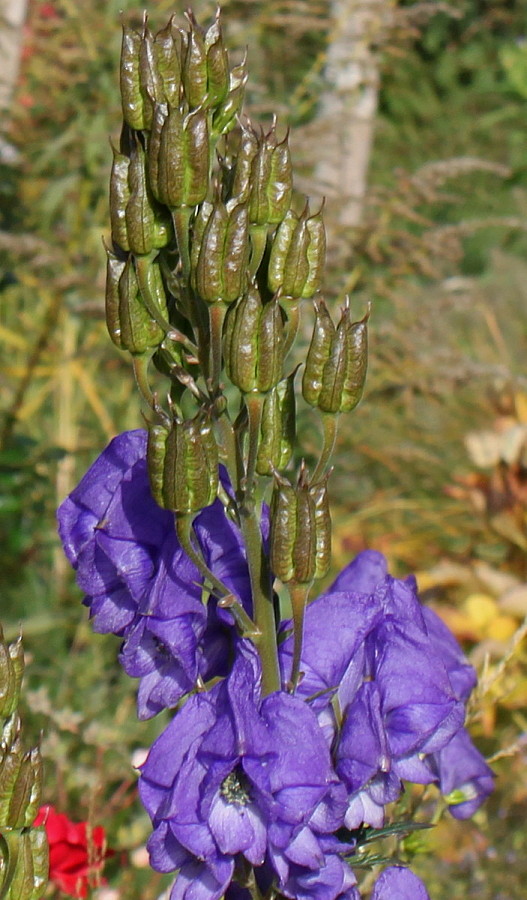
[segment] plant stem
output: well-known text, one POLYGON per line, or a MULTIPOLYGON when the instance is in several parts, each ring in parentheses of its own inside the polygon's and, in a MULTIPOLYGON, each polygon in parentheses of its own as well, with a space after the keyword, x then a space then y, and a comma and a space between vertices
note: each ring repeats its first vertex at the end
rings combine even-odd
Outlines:
POLYGON ((245 395, 245 403, 247 410, 249 423, 248 432, 248 445, 247 462, 243 487, 248 504, 253 503, 255 472, 258 447, 264 398, 262 394, 256 392, 245 395))
POLYGON ((311 584, 302 584, 292 583, 288 585, 290 595, 293 614, 294 636, 294 641, 293 660, 290 680, 288 684, 288 689, 293 694, 298 684, 300 673, 300 668, 303 639, 304 613, 311 584))
POLYGON ((324 436, 323 448, 318 463, 310 481, 314 484, 321 479, 324 474, 335 445, 337 435, 339 414, 326 413, 322 413, 322 420, 324 436))
POLYGON ((251 583, 253 603, 253 615, 259 635, 254 640, 262 665, 262 692, 264 696, 280 689, 281 684, 277 650, 276 629, 273 604, 272 585, 268 561, 263 547, 259 523, 254 508, 250 509, 244 506, 241 510, 241 528, 245 543, 251 583))
POLYGON ((148 378, 148 366, 151 358, 151 354, 132 355, 132 361, 135 378, 141 396, 150 408, 156 410, 156 403, 155 398, 151 390, 148 378))
POLYGON ((222 367, 222 338, 223 324, 226 312, 226 306, 223 302, 219 301, 209 305, 211 356, 211 379, 213 392, 217 391, 219 384, 222 367))

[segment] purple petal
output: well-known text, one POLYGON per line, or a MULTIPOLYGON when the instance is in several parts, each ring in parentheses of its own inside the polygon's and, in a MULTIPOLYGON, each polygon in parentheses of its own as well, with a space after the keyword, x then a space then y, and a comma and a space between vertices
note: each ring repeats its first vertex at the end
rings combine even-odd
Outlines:
POLYGON ((393 866, 388 868, 380 875, 375 884, 372 895, 371 900, 430 900, 427 890, 421 880, 413 873, 408 869, 397 866, 393 866))

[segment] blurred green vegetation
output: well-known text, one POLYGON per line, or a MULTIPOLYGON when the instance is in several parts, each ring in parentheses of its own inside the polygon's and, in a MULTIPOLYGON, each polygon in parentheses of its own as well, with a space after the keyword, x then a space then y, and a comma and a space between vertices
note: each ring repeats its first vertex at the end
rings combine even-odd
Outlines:
MULTIPOLYGON (((351 284, 353 308, 360 311, 372 300, 370 371, 366 399, 340 431, 334 474, 335 570, 366 545, 384 551, 398 575, 416 569, 427 600, 439 609, 485 672, 473 710, 474 733, 487 754, 507 754, 495 764, 500 780, 496 795, 471 825, 444 821, 423 845, 433 844, 434 855, 418 854, 414 863, 426 875, 433 900, 476 897, 480 900, 520 900, 527 872, 527 839, 523 822, 527 790, 527 652, 516 631, 526 613, 527 485, 527 376, 526 372, 527 222, 527 52, 524 2, 467 0, 455 4, 397 4, 382 56, 382 89, 364 227, 346 238, 349 254, 327 273, 327 296, 337 304, 351 284)), ((22 627, 29 658, 26 693, 28 730, 35 739, 42 730, 46 770, 46 798, 74 816, 105 822, 111 846, 129 852, 143 844, 149 827, 135 800, 131 753, 148 744, 163 722, 136 723, 134 687, 116 665, 116 640, 91 634, 75 584, 55 537, 54 510, 112 435, 142 423, 129 365, 107 338, 103 315, 105 258, 101 238, 107 235, 107 184, 111 158, 109 143, 121 123, 117 84, 121 18, 140 25, 143 8, 128 0, 30 1, 22 73, 4 136, 20 154, 16 165, 0 165, 0 339, 3 363, 0 378, 0 561, 3 623, 10 638, 22 627)), ((321 91, 328 8, 327 3, 234 0, 223 4, 227 41, 241 56, 248 43, 251 78, 247 107, 256 118, 278 108, 283 120, 299 127, 299 161, 309 175, 317 144, 301 138, 302 128, 315 121, 321 91)), ((155 900, 164 881, 144 869, 127 867, 119 854, 109 862, 108 877, 124 896, 155 900)), ((316 418, 304 409, 299 430, 308 461, 317 453, 316 418)), ((149 0, 148 11, 154 27, 163 25, 174 6, 165 0, 149 0)), ((214 3, 196 2, 195 12, 202 21, 214 12, 214 3)))

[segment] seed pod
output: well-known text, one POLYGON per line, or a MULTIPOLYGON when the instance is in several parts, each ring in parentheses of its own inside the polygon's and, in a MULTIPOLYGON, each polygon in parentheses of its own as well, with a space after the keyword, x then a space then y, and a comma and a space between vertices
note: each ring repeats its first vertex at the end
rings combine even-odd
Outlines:
POLYGON ((257 455, 256 470, 258 474, 268 476, 272 475, 274 470, 279 470, 285 468, 292 457, 295 439, 296 425, 294 380, 296 370, 288 378, 284 379, 266 394, 263 405, 260 429, 260 437, 257 455))
POLYGON ((255 391, 264 393, 272 389, 280 380, 282 376, 284 349, 284 319, 280 305, 276 299, 263 304, 256 288, 252 286, 237 305, 230 308, 227 314, 224 332, 224 356, 227 375, 233 384, 244 393, 255 391))
POLYGON ((110 178, 110 215, 112 239, 123 251, 130 250, 128 239, 126 220, 126 209, 130 196, 128 181, 129 158, 112 147, 113 155, 113 163, 110 178))
MULTIPOLYGON (((196 264, 194 280, 195 290, 203 300, 210 302, 223 301, 230 304, 242 295, 246 285, 249 253, 248 215, 246 206, 234 200, 225 205, 219 200, 214 204, 207 218, 199 244, 199 253, 196 264)), ((198 240, 201 224, 199 222, 197 231, 198 240)))
POLYGON ((49 867, 47 838, 44 828, 10 829, 2 832, 2 851, 4 858, 0 867, 0 895, 7 900, 40 900, 47 884, 49 867))
POLYGON ((167 437, 163 476, 163 506, 177 513, 184 514, 195 513, 208 506, 215 500, 218 490, 218 449, 213 433, 211 423, 198 414, 194 419, 174 422, 167 437))
POLYGON ((153 126, 155 136, 152 143, 152 162, 148 165, 152 189, 155 197, 171 209, 183 206, 196 206, 204 200, 207 193, 209 181, 209 138, 207 116, 203 109, 197 109, 185 116, 178 107, 168 105, 166 115, 164 106, 156 110, 153 126))
POLYGON ((147 467, 152 495, 157 504, 162 507, 164 506, 163 493, 164 465, 166 453, 166 444, 169 430, 165 425, 159 424, 149 424, 148 429, 147 456, 147 467))
POLYGON ((272 572, 284 583, 291 582, 302 584, 307 584, 327 573, 330 562, 330 547, 331 525, 327 495, 327 479, 310 486, 302 467, 296 488, 292 487, 286 479, 276 477, 271 504, 271 526, 270 547, 272 572))
POLYGON ((187 11, 186 15, 190 25, 190 29, 188 33, 182 68, 182 82, 187 102, 191 110, 200 106, 206 101, 208 76, 207 67, 207 51, 203 31, 198 25, 192 13, 187 11))
POLYGON ((24 668, 24 656, 20 637, 15 643, 7 645, 4 641, 3 632, 0 625, 0 718, 6 719, 12 715, 18 705, 21 684, 24 668))
POLYGON ((180 29, 175 24, 173 16, 166 26, 155 35, 153 48, 154 54, 155 66, 162 85, 163 100, 172 105, 178 105, 180 96, 181 82, 182 36, 180 29))
POLYGON ((242 63, 231 70, 229 80, 229 91, 224 101, 214 112, 212 124, 212 135, 214 139, 232 130, 236 124, 237 117, 242 107, 247 79, 247 70, 246 59, 242 63))
POLYGON ((300 217, 291 209, 286 214, 274 237, 271 249, 268 273, 268 286, 273 293, 280 292, 281 296, 296 299, 311 297, 319 287, 324 264, 325 248, 324 230, 320 213, 310 217, 307 206, 300 217))
MULTIPOLYGON (((147 308, 141 294, 132 257, 130 256, 125 264, 118 283, 118 294, 119 302, 118 311, 119 333, 119 346, 133 354, 141 354, 158 346, 163 340, 165 336, 164 331, 152 317, 147 308)), ((166 316, 166 306, 164 312, 166 316)))
POLYGON ((164 98, 164 92, 162 79, 158 70, 156 56, 154 48, 154 38, 149 28, 145 26, 141 40, 139 58, 139 66, 140 86, 143 99, 143 129, 147 130, 151 129, 154 107, 157 102, 161 102, 164 98))
POLYGON ((145 119, 144 98, 141 90, 140 77, 140 67, 141 35, 127 26, 123 26, 123 32, 120 67, 120 86, 124 121, 132 128, 136 130, 141 130, 145 128, 145 119))
POLYGON ((242 202, 248 201, 251 191, 251 182, 253 163, 258 152, 260 143, 258 138, 253 129, 242 126, 239 145, 236 152, 234 169, 232 179, 231 194, 242 202))
POLYGON ((250 221, 253 225, 278 224, 283 220, 290 206, 292 193, 292 168, 287 135, 282 142, 277 144, 275 123, 273 127, 260 143, 252 167, 249 209, 250 221))
POLYGON ((121 333, 121 326, 119 312, 119 282, 125 267, 125 262, 107 250, 107 263, 106 278, 105 301, 105 310, 107 329, 112 341, 118 348, 122 348, 121 333))
POLYGON ((351 322, 349 306, 344 307, 337 329, 333 324, 324 303, 316 303, 316 320, 310 348, 308 352, 302 385, 303 396, 309 404, 324 412, 333 414, 351 411, 361 399, 367 370, 367 326, 368 314, 358 322, 351 322))
POLYGON ((223 42, 218 10, 215 20, 205 34, 205 42, 207 66, 207 92, 206 103, 208 108, 216 107, 222 103, 228 95, 230 82, 228 54, 223 42))
POLYGON ((16 746, 11 749, 2 763, 2 774, 0 778, 0 823, 11 828, 29 827, 34 820, 40 804, 41 794, 42 764, 39 748, 35 748, 22 755, 20 747, 16 746))
POLYGON ((128 180, 130 195, 125 212, 126 228, 129 248, 134 254, 141 255, 149 254, 153 250, 166 246, 170 239, 170 234, 163 211, 157 207, 147 179, 145 153, 138 141, 135 141, 132 146, 128 171, 128 180))

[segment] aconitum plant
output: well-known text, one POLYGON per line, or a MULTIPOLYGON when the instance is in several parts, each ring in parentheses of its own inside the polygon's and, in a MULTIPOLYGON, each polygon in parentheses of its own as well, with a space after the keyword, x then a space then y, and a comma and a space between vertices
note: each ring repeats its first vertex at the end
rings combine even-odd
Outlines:
MULTIPOLYGON (((359 900, 357 873, 369 860, 363 849, 375 836, 403 833, 424 825, 397 817, 404 783, 437 786, 455 818, 470 817, 493 787, 492 773, 464 730, 465 705, 477 678, 445 624, 419 601, 414 578, 392 578, 381 553, 366 550, 351 562, 322 595, 310 600, 313 583, 327 574, 330 563, 329 465, 340 415, 350 413, 361 399, 366 374, 368 309, 355 320, 347 300, 336 325, 321 295, 326 243, 322 215, 294 193, 289 143, 274 123, 265 131, 241 114, 247 64, 231 67, 217 18, 204 30, 188 12, 185 29, 171 19, 162 31, 124 29, 121 63, 122 133, 114 154, 110 188, 111 239, 107 248, 106 319, 113 343, 130 354, 145 413, 146 427, 116 436, 59 509, 59 531, 96 630, 121 638, 120 660, 127 674, 139 679, 138 716, 144 720, 168 708, 173 718, 151 748, 139 776, 139 794, 153 824, 148 846, 152 868, 175 876, 170 900, 259 900, 278 896, 299 900, 359 900), (296 394, 319 413, 323 437, 320 456, 312 471, 303 463, 295 434, 296 394), (314 331, 300 371, 287 361, 296 340, 301 306, 314 331)), ((426 900, 426 888, 410 870, 398 862, 381 870, 373 887, 373 900, 426 900)))

